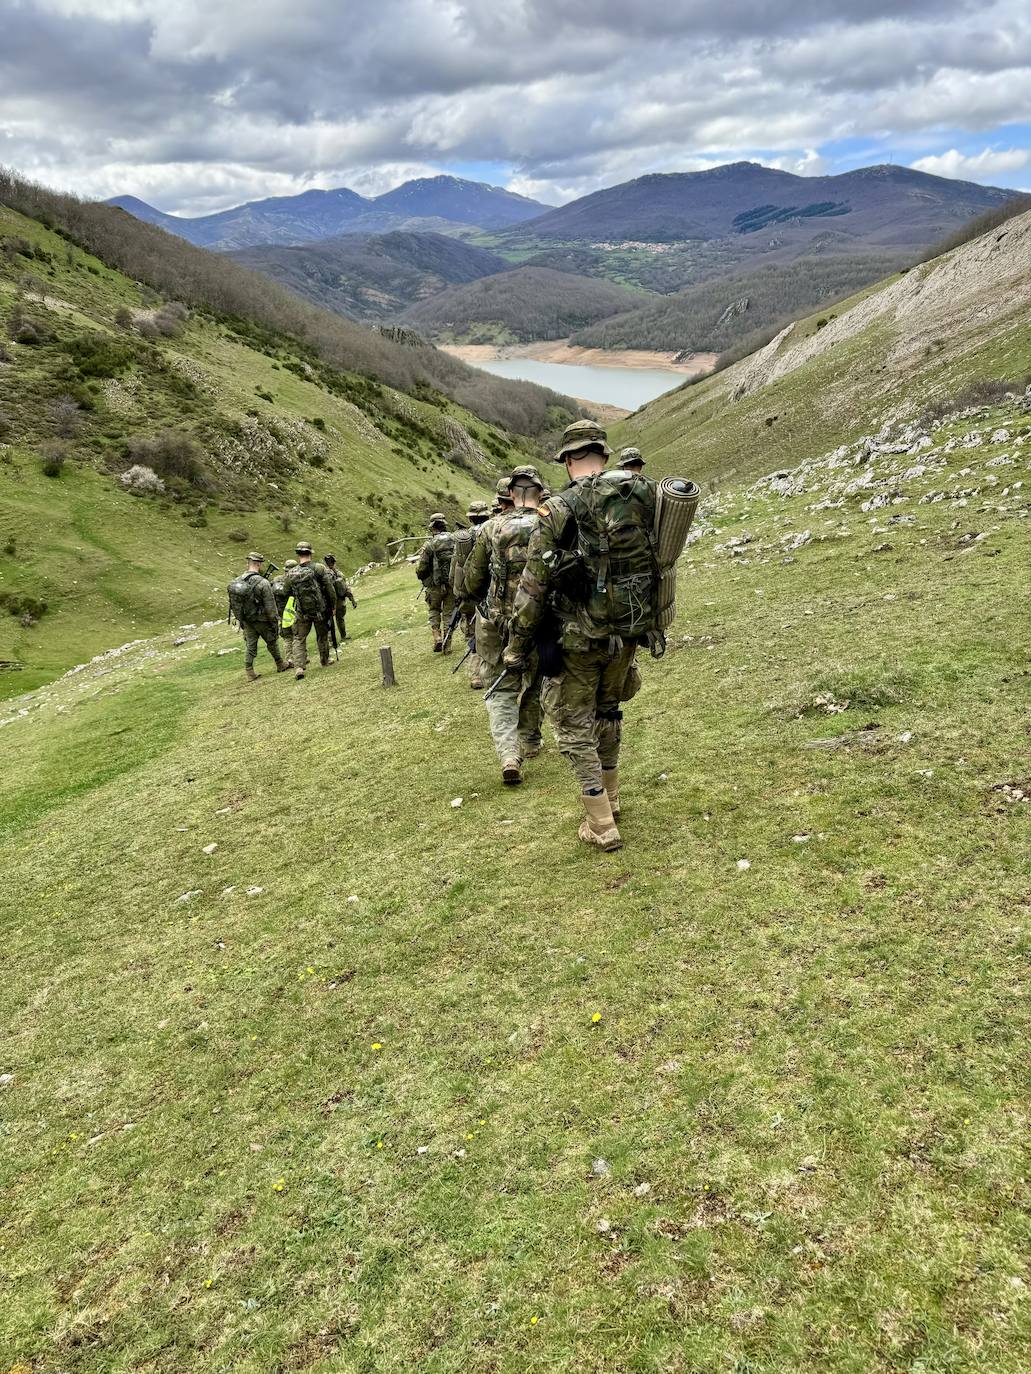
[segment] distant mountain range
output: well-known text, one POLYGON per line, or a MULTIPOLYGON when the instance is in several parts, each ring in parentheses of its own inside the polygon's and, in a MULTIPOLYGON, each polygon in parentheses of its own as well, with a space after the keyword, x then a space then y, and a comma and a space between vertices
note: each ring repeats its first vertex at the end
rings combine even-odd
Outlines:
POLYGON ((831 235, 838 251, 852 243, 873 247, 927 246, 964 221, 1013 197, 1014 192, 935 176, 894 165, 874 166, 831 177, 803 177, 748 162, 739 162, 700 172, 649 175, 587 195, 526 222, 511 232, 514 239, 559 240, 568 243, 646 242, 664 244, 685 241, 736 240, 743 251, 770 245, 799 248, 819 236, 831 235))
POLYGON ((347 188, 308 191, 295 196, 270 198, 251 202, 211 215, 189 218, 167 214, 132 196, 113 197, 107 203, 201 246, 222 251, 264 244, 294 245, 345 233, 380 233, 409 228, 429 230, 462 226, 493 230, 503 229, 547 211, 550 207, 498 187, 444 175, 410 181, 376 198, 368 199, 347 188))

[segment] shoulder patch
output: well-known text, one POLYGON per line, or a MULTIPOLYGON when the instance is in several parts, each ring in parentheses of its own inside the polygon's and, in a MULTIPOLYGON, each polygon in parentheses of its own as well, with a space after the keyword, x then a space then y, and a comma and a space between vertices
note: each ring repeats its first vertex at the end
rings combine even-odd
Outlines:
POLYGON ((551 511, 547 503, 537 506, 537 513, 539 518, 546 518, 550 517, 551 511))

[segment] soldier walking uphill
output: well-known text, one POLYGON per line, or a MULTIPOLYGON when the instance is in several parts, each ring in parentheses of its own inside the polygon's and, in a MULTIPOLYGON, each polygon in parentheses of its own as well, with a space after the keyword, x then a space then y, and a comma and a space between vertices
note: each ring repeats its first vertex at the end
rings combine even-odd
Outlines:
POLYGON ((356 609, 357 603, 351 588, 344 575, 337 569, 335 555, 326 553, 324 561, 333 579, 337 598, 335 609, 335 617, 340 640, 342 641, 348 638, 346 627, 346 601, 350 600, 352 607, 356 609))
POLYGON ((487 504, 483 501, 474 501, 469 506, 467 516, 470 522, 469 528, 455 533, 450 574, 450 584, 456 607, 461 613, 460 623, 469 653, 470 663, 470 686, 474 689, 481 689, 483 685, 480 661, 475 649, 475 623, 476 601, 466 593, 464 578, 465 564, 480 531, 488 520, 489 516, 487 504))
POLYGON ((657 628, 658 566, 655 551, 656 482, 624 468, 605 471, 610 452, 604 431, 593 421, 579 421, 567 428, 556 461, 564 463, 572 485, 543 503, 518 591, 504 663, 523 672, 532 661, 535 640, 553 616, 561 661, 545 680, 541 699, 562 753, 568 758, 579 784, 586 817, 578 830, 580 839, 608 851, 621 847, 618 767, 622 728, 622 705, 640 689, 640 676, 633 659, 643 642, 659 655, 665 642, 657 628))
POLYGON ((433 639, 433 652, 442 652, 442 638, 441 621, 449 619, 455 604, 450 585, 450 573, 454 536, 448 529, 445 515, 435 512, 429 518, 429 536, 418 556, 416 573, 424 588, 428 610, 428 617, 433 639))
POLYGON ((286 671, 287 665, 278 651, 279 615, 272 587, 261 571, 264 559, 260 553, 252 551, 248 556, 248 568, 244 574, 230 583, 228 589, 230 612, 237 619, 243 634, 245 646, 245 675, 250 682, 259 678, 253 668, 259 638, 265 642, 279 672, 286 671))
POLYGON ((296 680, 304 679, 308 661, 307 635, 314 626, 321 666, 330 666, 330 635, 336 600, 335 586, 329 571, 322 562, 313 562, 312 546, 304 541, 296 546, 297 565, 285 573, 283 581, 287 596, 293 598, 295 610, 293 628, 293 659, 296 680))
MULTIPOLYGON (((486 675, 493 681, 498 676, 520 580, 526 565, 528 547, 537 524, 537 505, 545 487, 535 468, 528 466, 515 468, 508 484, 512 507, 489 520, 473 546, 464 569, 466 593, 477 600, 485 598, 485 607, 477 619, 477 645, 486 675)), ((522 763, 541 751, 541 676, 536 649, 529 643, 492 689, 486 701, 491 733, 502 768, 502 780, 509 786, 522 782, 522 763)))
POLYGON ((298 565, 296 559, 287 559, 284 565, 284 572, 273 580, 271 584, 279 618, 280 634, 284 644, 286 667, 293 667, 292 656, 292 627, 293 617, 291 612, 288 624, 287 607, 289 596, 285 581, 286 574, 298 565))

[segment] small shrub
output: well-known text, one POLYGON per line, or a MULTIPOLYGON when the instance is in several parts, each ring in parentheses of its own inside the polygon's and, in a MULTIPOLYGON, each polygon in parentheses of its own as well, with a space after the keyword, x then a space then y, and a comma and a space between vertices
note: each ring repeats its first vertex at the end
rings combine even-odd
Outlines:
POLYGON ((164 480, 181 480, 201 489, 210 487, 210 480, 204 468, 200 452, 192 437, 186 434, 165 430, 154 436, 131 439, 127 446, 127 455, 132 463, 148 467, 164 480))
POLYGON ((168 302, 153 316, 153 324, 158 334, 164 337, 175 338, 182 334, 189 316, 189 310, 179 302, 168 302))
POLYGON ((241 543, 245 543, 249 542, 249 535, 247 531, 239 528, 235 528, 227 532, 227 538, 234 542, 241 543))
POLYGON ((136 322, 136 330, 141 337, 149 341, 154 340, 159 337, 159 331, 153 319, 149 317, 143 317, 136 322))
POLYGON ((20 323, 12 335, 13 340, 20 344, 28 346, 39 346, 45 342, 45 335, 40 325, 35 321, 24 319, 20 323))
POLYGON ((816 329, 820 330, 826 327, 829 322, 826 317, 821 317, 816 322, 816 329))
POLYGON ((114 319, 115 324, 120 328, 124 330, 128 330, 132 328, 133 322, 133 316, 131 311, 126 307, 122 307, 117 310, 114 319))
POLYGON ((82 431, 83 419, 79 402, 69 395, 63 394, 51 401, 48 407, 54 434, 61 438, 74 439, 82 431))
POLYGON ((6 412, 0 411, 0 442, 4 442, 13 430, 13 423, 10 417, 6 412))
POLYGON ((44 446, 41 452, 41 469, 44 475, 50 478, 57 478, 61 476, 68 457, 67 448, 65 444, 56 441, 44 446))
POLYGON ((46 613, 48 606, 46 602, 32 597, 13 592, 0 592, 0 607, 14 617, 20 620, 23 625, 30 625, 46 613))
POLYGON ((14 557, 17 550, 14 534, 8 536, 6 541, 3 546, 3 550, 4 554, 10 557, 14 557))
POLYGON ((325 433, 326 427, 326 423, 323 417, 319 416, 310 419, 309 422, 312 426, 325 433))
POLYGON ((284 533, 289 533, 292 527, 291 516, 285 512, 281 512, 277 517, 278 522, 281 529, 284 533))
POLYGON ((119 476, 119 481, 126 490, 134 495, 161 494, 165 492, 165 484, 153 469, 141 464, 135 464, 119 476))
POLYGON ((65 342, 63 346, 82 376, 101 378, 112 378, 121 373, 134 359, 134 351, 128 344, 100 335, 80 335, 65 342))

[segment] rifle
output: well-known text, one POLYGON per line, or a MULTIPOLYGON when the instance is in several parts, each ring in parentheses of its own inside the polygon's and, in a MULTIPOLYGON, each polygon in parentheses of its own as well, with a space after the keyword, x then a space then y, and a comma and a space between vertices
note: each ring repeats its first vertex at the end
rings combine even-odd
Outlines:
POLYGON ((331 607, 328 618, 328 625, 331 643, 335 653, 335 659, 339 663, 339 656, 338 643, 333 610, 331 607))
POLYGON ((493 696, 504 680, 511 673, 519 670, 506 666, 496 679, 490 685, 483 697, 484 702, 488 701, 493 696))
POLYGON ((450 620, 446 628, 442 641, 442 651, 446 653, 455 629, 457 626, 462 615, 462 603, 457 603, 450 620))
POLYGON ((271 577, 280 570, 278 565, 273 562, 269 561, 266 564, 266 570, 262 575, 266 577, 266 580, 271 581, 271 577))
POLYGON ((451 671, 451 675, 456 674, 465 662, 475 651, 475 640, 467 648, 466 652, 451 671))
POLYGON ((417 606, 420 600, 425 595, 426 589, 425 585, 422 585, 419 592, 416 597, 413 606, 417 606))

